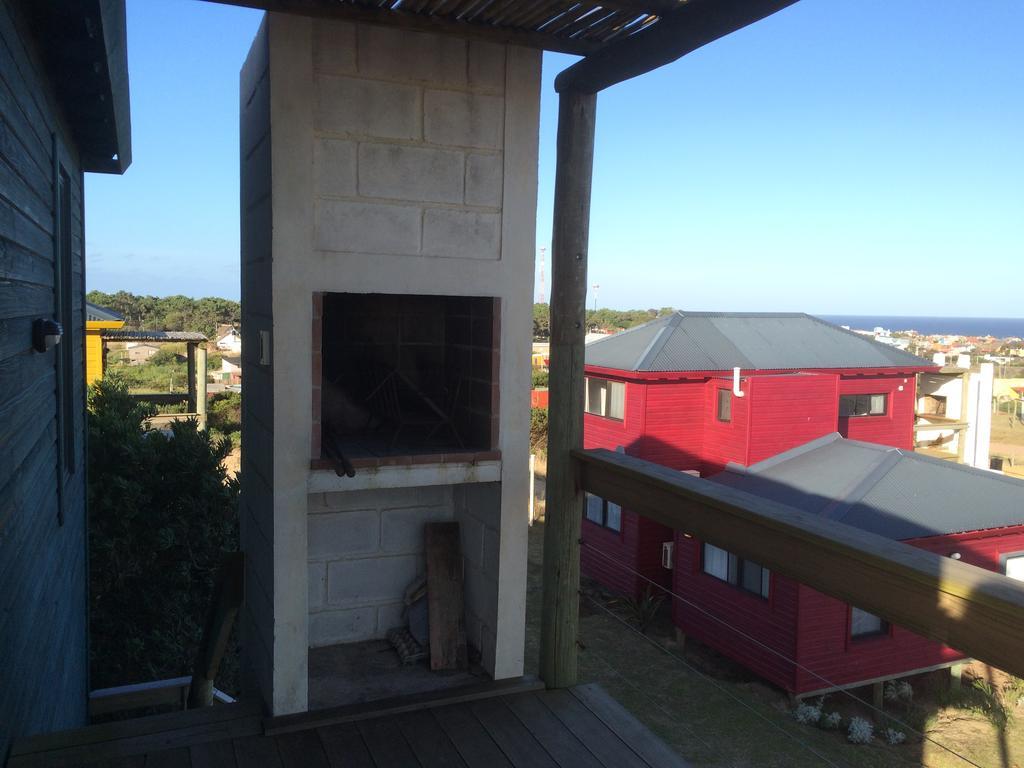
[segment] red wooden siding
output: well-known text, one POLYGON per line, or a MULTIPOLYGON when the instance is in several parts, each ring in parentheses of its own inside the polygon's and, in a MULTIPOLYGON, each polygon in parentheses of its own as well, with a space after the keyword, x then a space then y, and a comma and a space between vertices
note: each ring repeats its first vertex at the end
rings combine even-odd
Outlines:
POLYGON ((749 424, 749 448, 743 464, 750 465, 801 445, 812 440, 837 431, 838 411, 838 376, 831 374, 797 374, 772 376, 750 376, 745 384, 750 409, 749 424))
MULTIPOLYGON (((832 684, 843 685, 877 677, 897 674, 959 659, 963 656, 954 650, 899 627, 893 627, 888 635, 852 640, 849 636, 849 607, 844 603, 801 585, 799 601, 799 621, 798 662, 810 671, 798 670, 795 693, 808 692, 828 687, 832 684), (824 683, 816 674, 830 681, 824 683)), ((942 555, 959 552, 965 562, 1002 573, 1000 556, 1024 551, 1024 526, 911 540, 905 542, 942 555)))
MULTIPOLYGON (((581 572, 616 592, 637 597, 643 594, 648 584, 635 571, 658 583, 668 586, 669 571, 661 567, 661 542, 671 540, 671 530, 627 511, 623 510, 621 532, 614 532, 583 518, 581 535, 585 543, 581 550, 581 572), (592 548, 605 555, 595 553, 592 548)), ((643 441, 646 401, 649 386, 641 383, 627 382, 624 407, 624 419, 620 421, 589 414, 584 414, 584 447, 615 450, 621 445, 628 455, 643 457, 643 441)))
MULTIPOLYGON (((714 475, 732 461, 747 466, 837 430, 851 438, 908 448, 913 444, 914 377, 901 375, 857 375, 828 371, 750 373, 742 379, 743 398, 733 396, 729 423, 717 420, 717 390, 732 390, 732 378, 726 375, 702 377, 665 379, 626 372, 614 376, 602 370, 603 377, 626 381, 625 413, 622 421, 586 414, 584 418, 584 447, 614 450, 621 445, 628 454, 679 470, 698 470, 702 476, 714 475), (888 393, 889 407, 886 416, 838 419, 839 394, 888 393)), ((622 532, 611 532, 585 520, 582 532, 587 543, 659 583, 668 584, 671 574, 660 565, 661 543, 672 539, 672 530, 623 510, 622 532)), ((644 581, 585 548, 582 557, 582 572, 615 590, 639 597, 645 587, 644 581)))
POLYGON ((913 375, 867 375, 863 376, 843 376, 839 382, 839 394, 888 394, 887 413, 883 416, 868 416, 840 418, 838 431, 846 438, 886 445, 909 450, 914 448, 913 431, 916 391, 916 381, 913 375))
POLYGON ((792 689, 795 681, 795 666, 790 660, 795 659, 798 604, 798 585, 793 581, 772 575, 767 600, 703 573, 701 563, 701 542, 677 533, 675 565, 672 581, 674 593, 684 599, 673 599, 672 612, 674 622, 686 635, 697 639, 770 681, 786 689, 792 689))
MULTIPOLYGON (((732 395, 731 418, 727 423, 717 419, 717 394, 720 389, 732 390, 732 379, 710 379, 704 387, 705 408, 704 413, 704 442, 702 476, 714 474, 720 471, 731 461, 746 465, 749 435, 749 401, 746 397, 740 398, 732 395)), ((742 386, 746 386, 746 380, 742 380, 742 386)))
POLYGON ((702 464, 706 400, 704 380, 653 382, 646 385, 646 399, 645 424, 638 456, 650 461, 679 470, 701 470, 702 464))

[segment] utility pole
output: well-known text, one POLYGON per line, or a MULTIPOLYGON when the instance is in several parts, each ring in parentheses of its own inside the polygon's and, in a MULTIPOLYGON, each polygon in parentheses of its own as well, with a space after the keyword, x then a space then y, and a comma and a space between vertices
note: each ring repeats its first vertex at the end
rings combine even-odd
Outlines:
POLYGON ((545 280, 545 265, 546 247, 541 246, 539 250, 540 251, 539 264, 539 285, 536 303, 541 304, 547 303, 545 280))
POLYGON ((596 284, 592 286, 594 293, 594 306, 593 308, 595 312, 597 311, 598 291, 600 286, 596 284))

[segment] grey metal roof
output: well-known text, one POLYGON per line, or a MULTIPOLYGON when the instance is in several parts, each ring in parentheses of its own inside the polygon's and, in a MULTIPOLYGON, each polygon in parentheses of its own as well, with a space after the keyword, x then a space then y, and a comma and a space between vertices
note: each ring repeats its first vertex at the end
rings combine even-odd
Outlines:
POLYGON ((746 468, 732 464, 710 480, 897 540, 1024 524, 1024 481, 1010 477, 891 447, 850 440, 833 433, 746 468))
POLYGON ((101 332, 101 338, 113 341, 151 341, 174 342, 204 342, 208 340, 204 334, 196 332, 145 330, 109 330, 101 332))
POLYGON ((935 367, 932 362, 803 313, 722 313, 680 311, 637 327, 587 344, 585 360, 588 365, 631 371, 657 372, 726 371, 738 367, 747 370, 775 370, 845 368, 935 367))
POLYGON ((86 301, 86 317, 87 321, 124 321, 123 315, 112 310, 86 301))

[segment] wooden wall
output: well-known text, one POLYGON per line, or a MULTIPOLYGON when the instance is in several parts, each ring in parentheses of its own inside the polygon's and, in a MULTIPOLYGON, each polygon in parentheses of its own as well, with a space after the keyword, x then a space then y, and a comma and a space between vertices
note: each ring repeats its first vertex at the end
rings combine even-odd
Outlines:
POLYGON ((272 327, 271 292, 271 163, 269 53, 265 19, 241 72, 240 84, 241 288, 243 341, 242 367, 245 389, 242 401, 242 446, 241 545, 246 554, 246 596, 240 619, 242 636, 244 684, 248 693, 261 693, 269 704, 273 681, 274 514, 273 509, 273 379, 271 366, 260 363, 260 331, 272 327))
POLYGON ((84 448, 84 276, 81 165, 34 42, 13 2, 0 2, 0 661, 0 760, 14 737, 80 725, 85 721, 88 686, 86 528, 84 448), (63 525, 59 518, 56 370, 58 348, 42 355, 31 350, 31 325, 34 318, 55 316, 54 135, 59 160, 70 179, 70 210, 72 265, 72 321, 66 324, 63 343, 73 346, 72 384, 74 437, 72 449, 75 472, 67 475, 63 490, 63 525))
POLYGON ((888 394, 888 412, 882 416, 867 416, 840 418, 838 431, 847 438, 912 450, 914 446, 913 429, 916 400, 916 378, 913 374, 907 375, 843 376, 839 383, 839 394, 888 394))

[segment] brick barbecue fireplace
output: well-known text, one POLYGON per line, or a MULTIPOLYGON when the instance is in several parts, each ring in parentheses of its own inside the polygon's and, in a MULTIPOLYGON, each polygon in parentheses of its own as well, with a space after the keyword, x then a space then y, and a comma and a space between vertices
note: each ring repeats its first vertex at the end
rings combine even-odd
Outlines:
POLYGON ((380 643, 389 629, 403 622, 405 589, 425 573, 424 524, 451 521, 460 524, 465 640, 484 673, 499 679, 523 674, 525 627, 530 365, 541 54, 516 46, 352 23, 269 13, 241 73, 241 176, 243 349, 242 545, 247 554, 246 598, 241 617, 244 684, 277 715, 327 703, 317 689, 325 658, 340 658, 358 643, 380 643))

